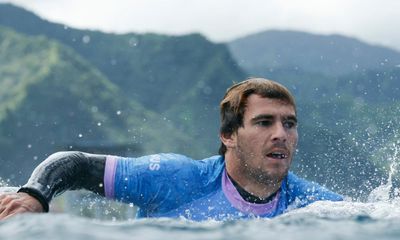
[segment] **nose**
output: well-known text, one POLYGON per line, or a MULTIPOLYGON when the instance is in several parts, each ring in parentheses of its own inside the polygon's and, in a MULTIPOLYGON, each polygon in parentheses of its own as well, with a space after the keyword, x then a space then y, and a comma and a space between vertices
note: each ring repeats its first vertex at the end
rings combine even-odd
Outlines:
POLYGON ((287 138, 287 134, 286 130, 283 125, 283 124, 279 122, 280 123, 276 123, 273 129, 272 136, 272 141, 279 141, 286 142, 287 138))

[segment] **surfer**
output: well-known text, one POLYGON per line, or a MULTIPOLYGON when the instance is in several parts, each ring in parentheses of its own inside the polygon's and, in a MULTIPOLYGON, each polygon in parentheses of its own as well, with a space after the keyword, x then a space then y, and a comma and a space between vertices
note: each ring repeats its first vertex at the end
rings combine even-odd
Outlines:
POLYGON ((293 209, 305 206, 313 202, 323 200, 339 201, 343 200, 342 196, 326 189, 317 184, 298 177, 289 171, 298 140, 296 106, 294 98, 285 87, 273 81, 260 78, 252 78, 234 85, 228 89, 220 104, 220 136, 221 144, 218 155, 201 160, 193 160, 185 156, 176 154, 158 154, 134 158, 127 158, 77 152, 59 152, 50 156, 35 169, 28 182, 15 193, 0 195, 0 219, 24 212, 48 212, 51 199, 67 190, 83 188, 107 197, 139 206, 138 217, 183 217, 198 221, 210 219, 223 220, 257 217, 273 217, 293 209))

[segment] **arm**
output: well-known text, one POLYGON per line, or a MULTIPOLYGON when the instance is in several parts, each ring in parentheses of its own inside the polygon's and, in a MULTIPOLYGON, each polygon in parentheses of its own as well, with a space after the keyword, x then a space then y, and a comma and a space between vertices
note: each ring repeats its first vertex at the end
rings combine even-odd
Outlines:
POLYGON ((91 154, 80 152, 58 152, 50 156, 37 167, 33 172, 27 184, 18 190, 18 193, 0 196, 0 219, 20 212, 33 212, 48 211, 48 205, 54 196, 58 195, 67 190, 82 189, 86 189, 102 195, 104 195, 103 179, 105 167, 106 155, 101 155, 91 154))

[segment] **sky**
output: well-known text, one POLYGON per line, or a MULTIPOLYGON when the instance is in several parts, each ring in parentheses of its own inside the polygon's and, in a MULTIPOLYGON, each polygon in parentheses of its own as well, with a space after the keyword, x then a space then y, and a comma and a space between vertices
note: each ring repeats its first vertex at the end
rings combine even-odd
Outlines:
POLYGON ((292 30, 303 31, 318 34, 339 34, 355 38, 371 44, 390 47, 400 51, 400 33, 398 29, 400 24, 400 0, 111 0, 0 0, 0 2, 10 2, 27 9, 50 21, 64 24, 68 26, 83 29, 101 30, 105 32, 124 33, 130 32, 141 33, 149 32, 173 35, 181 35, 195 32, 203 34, 213 42, 227 42, 251 34, 267 30, 292 30))

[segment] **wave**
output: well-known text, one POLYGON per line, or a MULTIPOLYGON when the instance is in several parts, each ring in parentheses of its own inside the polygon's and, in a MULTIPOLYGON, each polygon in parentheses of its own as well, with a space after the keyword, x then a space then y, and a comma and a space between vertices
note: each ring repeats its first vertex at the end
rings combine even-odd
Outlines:
POLYGON ((400 201, 367 203, 355 202, 317 202, 301 209, 294 210, 273 219, 256 219, 221 222, 212 221, 194 222, 183 219, 172 219, 164 218, 116 221, 92 219, 64 213, 34 214, 25 214, 14 217, 0 223, 0 239, 7 239, 86 239, 142 239, 172 239, 176 238, 195 239, 268 239, 276 238, 285 239, 373 239, 398 239, 400 235, 400 227, 398 227, 400 218, 400 201))

